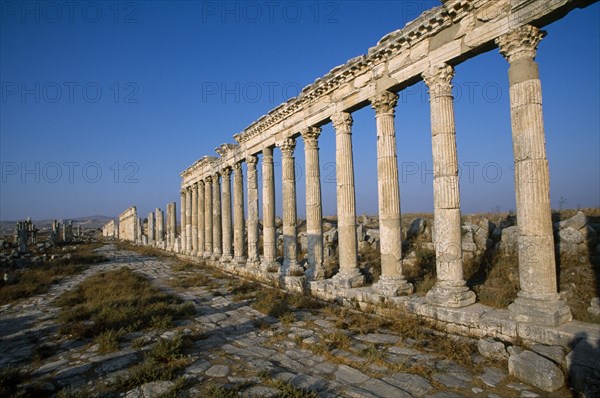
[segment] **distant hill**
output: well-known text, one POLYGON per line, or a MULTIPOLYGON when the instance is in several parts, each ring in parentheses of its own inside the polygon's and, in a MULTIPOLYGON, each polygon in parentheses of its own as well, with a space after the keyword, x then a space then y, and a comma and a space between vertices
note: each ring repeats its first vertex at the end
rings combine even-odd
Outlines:
MULTIPOLYGON (((78 225, 82 225, 83 228, 90 229, 95 229, 100 228, 109 221, 115 218, 99 215, 90 216, 74 218, 57 219, 59 222, 64 223, 72 220, 74 226, 78 225)), ((13 221, 0 221, 0 233, 5 234, 12 233, 15 225, 17 221, 24 221, 22 220, 15 220, 13 221)), ((50 230, 54 219, 47 219, 45 220, 33 220, 33 222, 40 231, 50 230)))

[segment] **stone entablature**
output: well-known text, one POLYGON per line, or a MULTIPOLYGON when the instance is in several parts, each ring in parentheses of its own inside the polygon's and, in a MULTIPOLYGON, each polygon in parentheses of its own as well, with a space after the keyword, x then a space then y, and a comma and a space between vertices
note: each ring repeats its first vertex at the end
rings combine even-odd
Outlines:
POLYGON ((102 228, 102 236, 106 238, 118 238, 118 227, 116 221, 113 219, 106 223, 102 228))

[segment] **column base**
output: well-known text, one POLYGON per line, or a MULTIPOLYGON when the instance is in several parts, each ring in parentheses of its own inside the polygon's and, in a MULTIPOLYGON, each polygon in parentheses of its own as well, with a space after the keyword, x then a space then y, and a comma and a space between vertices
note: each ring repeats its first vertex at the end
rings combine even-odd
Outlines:
POLYGON ((270 260, 262 258, 260 267, 263 272, 272 273, 278 273, 280 270, 280 263, 275 260, 270 260))
POLYGON ((260 260, 257 256, 256 258, 248 258, 246 262, 246 267, 250 268, 254 268, 256 269, 260 268, 260 260))
POLYGON ((426 302, 429 304, 444 307, 450 307, 455 308, 464 307, 476 303, 476 296, 466 285, 449 285, 442 282, 437 282, 435 286, 426 293, 426 302))
POLYGON ((310 280, 324 280, 326 275, 325 270, 326 272, 324 265, 322 264, 317 264, 313 265, 310 265, 306 271, 305 273, 309 281, 310 280))
POLYGON ((515 321, 520 322, 525 322, 539 324, 546 326, 556 326, 572 321, 572 315, 568 306, 564 300, 560 299, 558 294, 547 295, 547 297, 531 298, 519 292, 517 297, 513 303, 508 306, 511 318, 515 321))
POLYGON ((242 256, 239 256, 235 257, 235 255, 231 264, 237 267, 245 267, 246 265, 246 257, 242 256))
POLYGON ((360 287, 365 284, 365 277, 358 270, 348 271, 343 270, 339 272, 331 278, 332 283, 337 287, 346 288, 351 288, 360 287))
POLYGON ((220 261, 223 263, 228 263, 232 261, 233 260, 233 256, 230 254, 224 254, 220 257, 220 261))
POLYGON ((381 295, 391 297, 402 295, 408 295, 412 294, 414 289, 412 284, 407 282, 405 278, 401 275, 385 275, 380 277, 380 279, 376 283, 372 285, 374 292, 381 295))
POLYGON ((213 254, 213 253, 209 251, 205 251, 202 256, 206 259, 210 259, 213 254))
POLYGON ((284 260, 283 266, 282 266, 280 271, 282 275, 287 276, 304 276, 305 274, 304 268, 298 264, 299 263, 295 260, 284 260))

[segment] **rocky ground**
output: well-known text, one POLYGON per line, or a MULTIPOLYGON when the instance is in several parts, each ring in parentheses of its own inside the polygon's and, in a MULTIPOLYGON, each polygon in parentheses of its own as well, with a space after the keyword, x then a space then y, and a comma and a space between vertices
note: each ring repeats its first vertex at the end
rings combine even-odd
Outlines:
MULTIPOLYGON (((341 396, 346 397, 529 397, 546 396, 563 397, 572 395, 566 387, 554 393, 547 393, 508 377, 506 361, 490 361, 473 349, 467 365, 451 360, 452 352, 441 352, 398 332, 396 327, 382 326, 360 329, 344 327, 344 318, 350 314, 330 307, 296 308, 291 314, 276 319, 253 308, 251 300, 236 292, 237 279, 206 268, 176 266, 175 259, 150 257, 117 248, 110 244, 97 249, 111 261, 92 265, 80 273, 64 278, 46 293, 0 306, 0 369, 19 368, 23 377, 16 391, 17 396, 27 396, 26 391, 35 391, 36 396, 98 396, 157 397, 161 396, 204 397, 248 396, 267 397, 341 396), (154 285, 194 304, 196 315, 175 322, 174 328, 131 333, 122 337, 117 350, 106 354, 90 339, 74 339, 59 333, 59 310, 52 301, 65 292, 73 289, 89 276, 125 266, 148 277, 154 285), (127 387, 119 383, 148 353, 159 340, 173 339, 189 335, 189 343, 185 350, 185 367, 176 375, 158 375, 155 381, 127 387), (179 288, 178 280, 199 276, 199 283, 191 287, 179 288)), ((464 342, 447 340, 458 349, 464 349, 464 342)), ((424 338, 436 336, 429 331, 423 331, 424 338)))

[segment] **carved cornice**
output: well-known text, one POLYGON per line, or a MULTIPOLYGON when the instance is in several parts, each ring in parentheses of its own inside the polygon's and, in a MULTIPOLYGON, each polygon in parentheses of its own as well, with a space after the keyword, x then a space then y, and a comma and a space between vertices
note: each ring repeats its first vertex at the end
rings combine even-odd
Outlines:
POLYGON ((506 58, 509 63, 522 58, 529 58, 534 59, 536 55, 537 47, 542 38, 545 36, 545 32, 531 25, 524 25, 503 36, 498 37, 495 41, 499 48, 500 53, 506 58))
POLYGON ((384 114, 394 114, 394 109, 397 103, 399 96, 396 94, 388 91, 384 91, 371 98, 370 100, 372 108, 375 110, 377 115, 384 114))
POLYGON ((335 67, 322 77, 305 87, 297 97, 292 98, 276 107, 243 130, 243 131, 233 136, 237 143, 243 144, 265 131, 269 128, 327 95, 331 94, 343 85, 358 76, 372 70, 376 66, 385 62, 390 58, 415 45, 424 39, 432 36, 468 15, 476 0, 447 0, 443 5, 426 11, 419 17, 406 25, 403 29, 397 30, 386 35, 373 47, 369 49, 366 55, 361 55, 351 59, 345 64, 335 67))
POLYGON ((344 133, 348 134, 351 133, 351 127, 353 123, 353 119, 350 113, 346 112, 339 112, 332 115, 331 118, 332 123, 337 135, 339 133, 344 133))
POLYGON ((294 138, 288 137, 289 138, 285 138, 282 142, 278 144, 278 146, 281 150, 284 157, 292 157, 296 146, 296 141, 294 138))
POLYGON ((216 157, 209 156, 205 156, 195 162, 189 167, 183 171, 180 175, 183 178, 189 177, 196 172, 201 171, 204 169, 212 167, 215 162, 218 161, 216 157))
POLYGON ((231 153, 235 152, 235 151, 239 150, 240 146, 237 144, 228 143, 224 143, 219 146, 219 147, 215 148, 215 151, 219 156, 224 157, 231 153))

